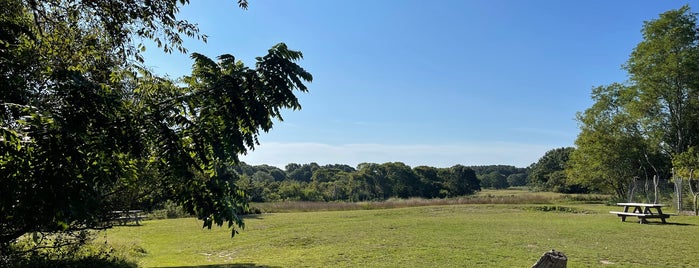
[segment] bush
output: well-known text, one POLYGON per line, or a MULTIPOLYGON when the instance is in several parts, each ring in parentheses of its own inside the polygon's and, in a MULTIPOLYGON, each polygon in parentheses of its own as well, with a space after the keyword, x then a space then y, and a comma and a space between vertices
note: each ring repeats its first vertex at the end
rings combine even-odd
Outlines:
POLYGON ((118 268, 134 268, 139 266, 135 263, 128 260, 122 256, 118 255, 112 247, 104 243, 91 243, 94 236, 94 232, 80 232, 80 235, 60 233, 52 234, 43 238, 38 242, 34 239, 27 237, 23 237, 8 247, 5 247, 0 253, 0 267, 15 268, 51 268, 55 267, 88 268, 95 267, 118 268), (80 240, 68 241, 76 236, 80 236, 80 240), (64 246, 53 247, 58 244, 62 244, 64 246))
POLYGON ((183 207, 170 200, 168 200, 163 204, 163 208, 152 212, 149 214, 149 218, 154 219, 167 219, 180 218, 191 217, 192 215, 186 212, 183 207))

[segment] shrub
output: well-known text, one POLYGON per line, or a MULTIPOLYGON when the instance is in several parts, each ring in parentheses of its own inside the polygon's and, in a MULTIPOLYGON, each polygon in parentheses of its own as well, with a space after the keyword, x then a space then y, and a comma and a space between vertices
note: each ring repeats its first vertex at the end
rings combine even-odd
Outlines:
POLYGON ((167 200, 163 205, 162 209, 155 210, 149 214, 149 218, 154 219, 166 219, 178 218, 191 217, 192 215, 186 212, 183 207, 180 206, 171 200, 167 200))

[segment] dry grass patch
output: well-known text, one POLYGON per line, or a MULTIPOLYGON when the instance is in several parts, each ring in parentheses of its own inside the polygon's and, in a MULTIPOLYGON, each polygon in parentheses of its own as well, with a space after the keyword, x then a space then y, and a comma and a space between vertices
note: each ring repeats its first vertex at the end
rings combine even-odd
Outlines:
POLYGON ((385 201, 365 202, 317 202, 293 201, 266 203, 258 203, 252 204, 253 207, 258 208, 263 212, 268 213, 293 212, 327 211, 367 210, 432 206, 475 204, 551 204, 563 202, 590 203, 603 203, 609 199, 609 196, 601 195, 565 194, 546 192, 531 192, 523 188, 513 188, 504 190, 495 190, 487 189, 479 192, 474 195, 454 198, 430 199, 419 198, 399 199, 393 198, 385 201))

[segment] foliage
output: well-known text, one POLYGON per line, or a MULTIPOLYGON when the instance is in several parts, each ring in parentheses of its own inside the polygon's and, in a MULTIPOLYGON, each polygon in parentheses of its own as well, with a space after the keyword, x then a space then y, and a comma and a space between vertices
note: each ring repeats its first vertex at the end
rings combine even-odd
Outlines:
POLYGON ((485 188, 504 189, 509 187, 509 185, 506 177, 502 174, 498 172, 494 171, 493 172, 480 176, 479 179, 481 182, 481 186, 485 188))
POLYGON ((136 263, 130 260, 112 247, 105 243, 94 243, 93 237, 88 230, 77 232, 65 232, 52 234, 49 236, 41 236, 34 234, 31 239, 23 239, 11 245, 3 255, 0 255, 0 266, 11 268, 29 267, 33 268, 52 267, 111 267, 118 268, 137 267, 136 263), (36 239, 45 239, 47 243, 41 243, 36 239), (76 243, 72 240, 81 240, 81 243, 76 243), (25 254, 28 250, 32 254, 25 254), (37 248, 37 244, 43 245, 37 248), (56 246, 58 244, 64 246, 56 246))
POLYGON ((633 101, 628 107, 635 119, 639 120, 650 138, 659 138, 664 151, 668 153, 680 153, 699 142, 699 115, 696 111, 699 107, 699 32, 696 14, 691 11, 688 5, 676 10, 671 10, 661 14, 658 19, 645 22, 642 29, 643 39, 634 49, 625 66, 634 90, 633 101))
MULTIPOLYGON (((142 38, 154 40, 163 50, 185 52, 180 35, 203 39, 195 25, 176 18, 179 6, 187 4, 187 0, 135 1, 1 0, 0 5, 0 134, 0 253, 4 254, 7 248, 25 233, 78 232, 82 230, 106 228, 105 222, 112 210, 156 207, 158 202, 173 200, 203 221, 204 227, 227 224, 234 234, 244 226, 239 212, 246 211, 247 198, 236 186, 237 174, 228 168, 238 162, 238 157, 258 144, 258 135, 271 129, 274 120, 281 120, 281 109, 300 109, 295 91, 307 92, 304 83, 312 81, 312 76, 296 63, 303 55, 281 43, 269 49, 267 55, 257 58, 254 67, 248 67, 228 54, 218 56, 218 62, 198 53, 191 54, 194 62, 191 74, 178 82, 156 76, 140 67, 142 44, 134 45, 132 41, 142 38)), ((247 8, 247 1, 240 0, 240 7, 247 8)))
POLYGON ((478 176, 486 174, 489 174, 493 172, 497 172, 501 174, 506 177, 517 174, 521 174, 526 176, 529 172, 527 168, 520 168, 512 166, 506 165, 484 165, 482 166, 469 166, 469 168, 473 169, 478 176))
POLYGON ((672 162, 675 174, 683 178, 693 178, 693 172, 695 171, 699 172, 699 152, 695 147, 691 147, 686 151, 681 153, 674 156, 672 162))
POLYGON ((575 184, 569 181, 564 171, 567 167, 570 156, 576 149, 572 147, 563 147, 547 151, 536 163, 535 163, 530 166, 529 183, 532 187, 542 190, 549 191, 564 192, 574 192, 575 184))
POLYGON ((412 168, 400 162, 391 162, 382 164, 370 163, 362 163, 356 169, 344 164, 336 164, 320 166, 316 163, 304 164, 289 163, 286 167, 286 171, 282 172, 277 168, 266 165, 252 166, 242 163, 229 168, 236 171, 241 178, 236 182, 237 187, 244 191, 251 202, 290 201, 364 201, 385 200, 391 198, 407 198, 412 197, 435 198, 452 197, 472 194, 480 190, 480 182, 471 168, 459 165, 449 168, 438 168, 423 166, 412 168))
POLYGON ((148 219, 169 219, 176 218, 191 217, 192 215, 186 212, 183 207, 170 200, 168 200, 161 204, 162 207, 156 208, 155 210, 148 214, 148 219))
POLYGON ((506 180, 508 185, 514 187, 521 186, 525 186, 527 183, 528 177, 527 173, 519 173, 515 174, 512 174, 508 176, 507 176, 506 180))
MULTIPOLYGON (((699 215, 699 188, 699 184, 695 184, 698 182, 694 178, 694 173, 699 170, 699 153, 695 148, 697 147, 690 147, 688 150, 682 153, 675 155, 672 160, 673 170, 674 175, 680 178, 684 178, 688 181, 689 191, 692 197, 693 205, 692 207, 695 215, 699 215)), ((681 179, 679 182, 681 183, 681 179)))
POLYGON ((669 178, 672 158, 699 144, 699 93, 699 32, 696 15, 688 6, 660 14, 659 18, 645 22, 642 29, 643 39, 634 49, 624 68, 629 74, 629 81, 625 84, 614 84, 593 89, 594 105, 577 117, 582 130, 576 141, 577 149, 573 154, 569 175, 588 187, 607 192, 613 192, 619 197, 624 196, 636 178, 644 179, 665 180, 669 178))
POLYGON ((578 119, 581 124, 581 131, 576 141, 578 149, 572 152, 567 172, 571 179, 593 190, 610 193, 615 193, 617 197, 621 198, 625 197, 631 184, 636 178, 647 177, 653 170, 649 162, 652 151, 641 133, 639 123, 633 119, 623 106, 631 100, 629 87, 619 84, 613 84, 606 87, 598 87, 593 90, 594 105, 583 113, 578 113, 578 119))

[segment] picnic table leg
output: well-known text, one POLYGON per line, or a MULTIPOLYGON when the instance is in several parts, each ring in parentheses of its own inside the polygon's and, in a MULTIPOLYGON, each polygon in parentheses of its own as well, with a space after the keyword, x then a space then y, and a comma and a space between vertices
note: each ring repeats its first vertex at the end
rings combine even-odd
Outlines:
POLYGON ((663 224, 667 223, 666 220, 666 218, 662 216, 663 215, 663 213, 661 207, 657 207, 658 214, 661 215, 660 219, 661 219, 662 223, 665 223, 663 224))
MULTIPOLYGON (((624 215, 618 215, 621 217, 621 221, 624 222, 625 222, 626 216, 624 215)), ((629 206, 624 206, 624 212, 628 212, 629 206)))

